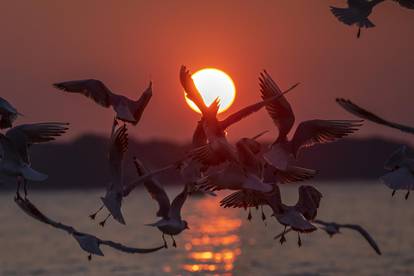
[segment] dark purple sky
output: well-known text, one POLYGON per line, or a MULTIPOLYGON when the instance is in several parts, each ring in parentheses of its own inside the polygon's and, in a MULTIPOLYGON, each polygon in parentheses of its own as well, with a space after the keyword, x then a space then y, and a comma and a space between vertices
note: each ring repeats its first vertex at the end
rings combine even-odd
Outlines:
MULTIPOLYGON (((116 92, 135 98, 139 96, 152 78, 154 85, 154 95, 140 125, 130 129, 131 135, 144 139, 170 139, 180 141, 189 140, 198 117, 185 103, 178 79, 178 71, 181 64, 185 64, 193 71, 206 67, 214 67, 224 70, 234 78, 238 94, 234 104, 224 115, 259 99, 257 76, 260 70, 267 69, 283 89, 299 81, 303 84, 288 96, 298 121, 308 119, 348 119, 353 118, 334 103, 334 97, 346 97, 391 119, 413 125, 414 79, 414 11, 404 9, 391 1, 381 4, 370 18, 378 27, 362 33, 360 41, 355 38, 356 30, 340 24, 330 13, 329 5, 344 6, 346 1, 275 0, 269 1, 68 1, 39 1, 1 1, 0 6, 0 71, 1 95, 11 101, 26 117, 18 122, 67 121, 72 124, 69 139, 86 132, 109 133, 113 114, 111 110, 102 108, 81 95, 66 95, 50 86, 53 82, 85 78, 101 79, 116 92)), ((230 129, 230 137, 250 136, 266 129, 276 133, 270 119, 263 110, 230 129)), ((410 136, 367 123, 359 135, 378 135, 406 139, 410 136)))

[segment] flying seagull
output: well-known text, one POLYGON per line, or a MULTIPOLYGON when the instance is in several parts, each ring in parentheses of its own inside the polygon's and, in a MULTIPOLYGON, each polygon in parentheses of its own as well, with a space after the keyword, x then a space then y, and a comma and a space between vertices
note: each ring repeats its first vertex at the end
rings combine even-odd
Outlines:
MULTIPOLYGON (((342 233, 340 230, 341 228, 350 229, 356 231, 362 235, 367 241, 373 249, 378 255, 382 254, 380 250, 380 249, 375 241, 372 237, 362 226, 354 224, 341 224, 334 222, 327 222, 320 220, 314 220, 313 223, 321 225, 321 229, 323 230, 332 238, 334 235, 342 233)), ((280 239, 283 234, 283 232, 274 237, 274 239, 280 239)), ((285 234, 291 231, 293 229, 289 228, 284 232, 285 234)))
MULTIPOLYGON (((103 205, 94 213, 89 216, 94 220, 98 212, 105 206, 110 213, 107 216, 104 220, 100 222, 100 226, 104 226, 107 219, 111 216, 117 221, 122 224, 126 223, 121 210, 124 186, 123 171, 123 163, 125 154, 128 148, 128 136, 126 124, 124 125, 115 130, 112 135, 109 150, 109 162, 111 181, 107 187, 105 196, 101 198, 103 205)), ((117 123, 114 119, 114 125, 117 123)))
POLYGON ((406 201, 410 195, 410 191, 414 189, 414 159, 407 157, 406 150, 407 146, 403 145, 393 153, 385 163, 384 168, 391 172, 389 172, 380 178, 383 183, 388 187, 393 190, 392 195, 393 197, 397 190, 407 190, 405 197, 406 201))
MULTIPOLYGON (((315 231, 316 227, 311 223, 316 217, 322 195, 316 188, 308 185, 303 185, 299 187, 299 198, 297 203, 292 206, 286 205, 282 203, 279 186, 275 185, 274 190, 270 193, 265 193, 245 190, 236 192, 224 198, 220 203, 221 206, 225 208, 244 208, 257 207, 263 205, 269 205, 273 211, 273 214, 279 223, 285 226, 285 231, 288 226, 298 233, 298 246, 302 244, 299 233, 307 233, 315 231)), ((283 244, 286 240, 285 235, 282 235, 280 241, 283 244)))
MULTIPOLYGON (((370 21, 368 17, 370 16, 372 12, 374 7, 386 0, 347 0, 348 8, 330 7, 331 11, 336 18, 341 22, 347 25, 358 25, 358 30, 357 37, 359 38, 361 34, 361 28, 370 28, 375 27, 375 24, 370 21)), ((414 0, 392 0, 398 3, 402 6, 409 9, 414 9, 414 0)))
POLYGON ((278 169, 285 170, 293 159, 298 157, 300 150, 318 144, 333 142, 357 131, 360 126, 362 121, 354 120, 310 120, 301 122, 298 126, 291 140, 287 137, 293 126, 295 121, 295 116, 290 104, 284 96, 280 89, 268 73, 264 71, 259 78, 261 89, 261 93, 264 100, 273 98, 278 96, 282 97, 277 101, 267 102, 266 109, 269 115, 272 119, 279 132, 277 139, 273 143, 264 155, 267 162, 278 169))
MULTIPOLYGON (((188 98, 196 104, 202 114, 201 122, 205 137, 208 142, 209 143, 193 151, 195 158, 200 155, 205 156, 201 160, 208 165, 216 165, 226 161, 237 161, 237 154, 228 142, 226 138, 226 130, 232 125, 247 117, 263 108, 267 103, 278 100, 281 96, 278 95, 248 106, 230 115, 223 120, 219 120, 217 117, 219 106, 219 102, 217 98, 210 106, 206 106, 200 93, 196 87, 189 71, 185 66, 182 66, 180 72, 180 80, 188 98)), ((296 84, 282 93, 287 93, 300 84, 296 84)))
POLYGON ((341 98, 337 98, 336 101, 340 106, 349 112, 358 117, 378 124, 390 127, 391 128, 397 129, 403 132, 414 134, 414 127, 412 127, 393 122, 387 120, 382 118, 367 110, 357 105, 351 101, 346 99, 341 98))
POLYGON ((36 181, 40 182, 46 180, 48 176, 31 168, 30 153, 30 147, 34 144, 49 142, 64 134, 67 130, 68 123, 38 123, 34 124, 27 124, 14 127, 7 131, 6 135, 0 134, 0 144, 3 151, 3 155, 0 164, 0 174, 17 178, 17 194, 19 193, 21 182, 24 181, 24 192, 27 197, 27 181, 36 181))
MULTIPOLYGON (((153 199, 158 202, 159 209, 156 214, 156 215, 162 219, 154 223, 147 225, 150 226, 157 227, 162 233, 162 238, 164 242, 164 247, 168 247, 165 237, 165 235, 169 235, 173 242, 173 246, 176 247, 176 242, 173 236, 179 234, 186 229, 189 229, 187 221, 183 220, 181 216, 181 210, 187 198, 188 192, 187 185, 184 185, 183 191, 179 194, 176 197, 171 203, 167 194, 159 182, 152 178, 151 178, 144 182, 144 186, 153 199)), ((139 175, 144 175, 148 173, 147 169, 144 166, 141 161, 134 157, 134 163, 139 175)))
POLYGON ((139 254, 151 253, 159 250, 165 247, 163 246, 145 249, 130 247, 123 245, 119 243, 108 240, 103 240, 93 235, 88 234, 80 232, 71 226, 55 221, 49 218, 45 215, 33 204, 27 199, 23 199, 20 195, 16 195, 15 200, 16 204, 28 215, 36 220, 49 225, 55 228, 66 232, 72 236, 78 243, 81 249, 88 253, 88 258, 90 261, 93 255, 104 256, 104 254, 100 248, 100 245, 105 245, 117 250, 127 253, 132 254, 141 253, 139 254))
POLYGON ((116 118, 124 122, 132 123, 133 125, 137 125, 141 118, 144 111, 152 96, 152 82, 150 82, 148 88, 143 93, 139 99, 135 101, 124 96, 113 93, 102 81, 94 79, 87 79, 83 80, 78 80, 62 82, 53 84, 54 87, 69 93, 80 93, 93 100, 100 105, 107 108, 112 106, 116 114, 116 118))
POLYGON ((0 98, 0 129, 12 128, 13 123, 17 118, 20 114, 20 116, 23 115, 19 113, 15 107, 11 105, 8 101, 1 97, 0 98))

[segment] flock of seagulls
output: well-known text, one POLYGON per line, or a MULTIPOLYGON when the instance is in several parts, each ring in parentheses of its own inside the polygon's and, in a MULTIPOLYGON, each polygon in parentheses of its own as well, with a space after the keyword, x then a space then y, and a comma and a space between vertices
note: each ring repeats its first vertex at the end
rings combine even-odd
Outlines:
MULTIPOLYGON (((361 35, 361 28, 372 28, 376 26, 369 18, 374 8, 378 5, 384 2, 387 2, 387 0, 347 0, 348 7, 346 8, 331 7, 331 11, 336 18, 341 22, 345 24, 350 26, 355 25, 358 27, 357 37, 359 38, 361 35)), ((396 2, 402 7, 410 9, 414 9, 414 0, 393 0, 391 1, 396 2)))
MULTIPOLYGON (((280 187, 286 184, 309 180, 319 173, 312 169, 295 166, 295 160, 300 159, 299 152, 303 149, 318 144, 334 142, 357 131, 365 120, 391 127, 405 132, 414 133, 414 128, 386 120, 345 99, 336 99, 339 105, 360 119, 354 120, 308 120, 300 123, 290 141, 287 137, 295 121, 293 109, 286 97, 287 93, 296 88, 298 83, 283 92, 268 72, 264 71, 259 75, 259 89, 262 100, 246 107, 220 121, 217 116, 219 101, 214 101, 210 106, 206 106, 191 77, 190 71, 183 65, 178 76, 187 96, 200 108, 201 116, 193 135, 193 145, 189 152, 183 153, 183 158, 167 166, 150 171, 141 159, 134 157, 137 178, 127 183, 123 176, 125 155, 128 150, 128 124, 135 126, 140 120, 152 97, 152 87, 151 83, 137 101, 113 93, 101 81, 92 79, 57 83, 55 87, 68 93, 81 94, 106 107, 113 106, 115 114, 109 139, 108 158, 110 177, 105 193, 100 199, 101 205, 90 217, 93 221, 102 210, 107 210, 107 216, 99 223, 103 228, 109 218, 123 225, 127 223, 122 211, 122 203, 135 188, 142 185, 159 207, 155 215, 159 219, 147 226, 156 227, 162 234, 163 245, 146 249, 126 246, 116 242, 101 239, 93 235, 80 232, 71 226, 55 221, 43 214, 28 198, 27 184, 31 181, 44 181, 48 176, 31 168, 30 149, 33 144, 50 142, 67 132, 69 124, 60 122, 37 123, 13 126, 15 119, 22 115, 5 99, 0 98, 1 129, 8 129, 5 134, 0 134, 1 153, 0 174, 14 178, 17 184, 15 202, 28 215, 38 221, 69 233, 88 254, 89 260, 94 255, 102 256, 101 244, 128 253, 150 253, 168 247, 166 236, 171 238, 173 247, 177 246, 175 236, 190 228, 188 222, 182 217, 181 212, 188 197, 195 191, 214 196, 221 190, 234 191, 219 202, 223 208, 242 208, 248 211, 248 220, 252 219, 251 208, 260 208, 263 222, 267 219, 264 208, 268 206, 272 212, 271 216, 285 229, 276 238, 283 244, 286 240, 286 234, 292 231, 297 232, 298 246, 302 245, 300 234, 315 232, 319 227, 331 236, 339 233, 342 227, 360 232, 377 254, 381 254, 379 247, 365 229, 358 225, 333 222, 328 223, 316 218, 323 194, 313 185, 301 185, 298 189, 299 198, 295 205, 284 204, 280 187), (263 147, 258 140, 267 130, 252 137, 243 137, 233 144, 227 140, 226 133, 229 127, 264 108, 278 130, 278 136, 269 147, 263 147), (163 185, 156 179, 155 175, 168 170, 179 170, 183 180, 183 189, 171 202, 163 185), (24 191, 24 197, 19 193, 22 184, 24 191)), ((405 145, 392 154, 384 166, 389 172, 380 178, 392 191, 407 190, 406 200, 414 185, 414 159, 407 158, 405 145)))
MULTIPOLYGON (((284 244, 288 232, 297 232, 298 246, 302 245, 301 234, 313 232, 320 228, 331 237, 339 233, 341 229, 349 229, 359 232, 378 255, 382 252, 375 241, 364 228, 359 225, 324 221, 316 218, 323 194, 313 185, 301 185, 298 189, 298 202, 294 205, 285 205, 281 191, 282 186, 311 179, 318 174, 315 170, 296 166, 295 161, 299 159, 301 151, 316 144, 331 143, 356 132, 365 120, 413 134, 414 128, 384 119, 346 99, 339 98, 335 101, 344 109, 359 118, 355 120, 336 120, 314 119, 300 122, 290 141, 287 136, 292 130, 295 120, 293 109, 285 95, 299 86, 299 82, 284 90, 280 89, 269 73, 264 70, 259 76, 259 89, 261 100, 234 113, 221 120, 217 117, 220 103, 217 98, 209 107, 205 104, 186 67, 182 66, 179 72, 179 79, 186 95, 202 112, 194 132, 191 151, 183 153, 183 158, 165 167, 150 171, 139 158, 134 157, 137 178, 129 182, 125 181, 123 171, 126 153, 128 149, 128 126, 135 126, 140 122, 153 94, 151 81, 138 100, 133 100, 113 92, 100 80, 91 79, 67 81, 53 84, 54 87, 69 94, 81 94, 91 99, 97 104, 107 108, 112 107, 115 114, 109 139, 108 158, 110 177, 99 207, 90 217, 94 221, 101 211, 106 210, 107 214, 99 223, 103 228, 110 217, 118 223, 126 225, 127 221, 122 211, 122 204, 134 189, 142 185, 159 207, 155 215, 159 219, 147 226, 156 227, 162 234, 163 245, 148 249, 126 246, 117 242, 101 239, 91 234, 79 232, 73 227, 53 220, 40 211, 28 198, 28 183, 45 181, 49 176, 31 167, 30 150, 33 145, 53 141, 66 133, 70 124, 63 122, 46 122, 13 126, 18 117, 23 115, 8 101, 0 97, 0 129, 7 132, 0 134, 0 175, 14 180, 17 186, 15 200, 18 207, 34 220, 66 232, 72 236, 91 261, 92 255, 104 256, 100 246, 104 245, 123 252, 145 254, 168 248, 167 237, 171 238, 173 247, 178 247, 174 237, 191 227, 181 214, 187 199, 194 191, 217 197, 217 191, 228 190, 233 192, 219 201, 222 208, 242 208, 248 211, 247 219, 252 220, 251 208, 261 209, 262 221, 267 219, 264 208, 268 206, 272 212, 271 216, 285 229, 274 238, 284 244), (226 139, 228 128, 264 108, 278 130, 278 135, 269 147, 262 146, 258 140, 266 131, 251 137, 243 137, 233 144, 226 139), (156 175, 167 170, 178 170, 182 176, 183 190, 171 201, 162 184, 156 179, 156 175), (20 195, 22 185, 24 196, 20 195)), ((406 147, 402 146, 386 160, 384 167, 388 172, 379 179, 392 190, 392 196, 399 190, 406 191, 405 199, 409 198, 410 191, 414 189, 414 159, 407 157, 406 147)), ((374 8, 386 0, 348 0, 348 8, 331 7, 331 11, 342 23, 358 26, 358 38, 361 34, 361 28, 370 28, 376 26, 368 19, 374 8)), ((414 0, 392 0, 407 8, 414 9, 414 0)))

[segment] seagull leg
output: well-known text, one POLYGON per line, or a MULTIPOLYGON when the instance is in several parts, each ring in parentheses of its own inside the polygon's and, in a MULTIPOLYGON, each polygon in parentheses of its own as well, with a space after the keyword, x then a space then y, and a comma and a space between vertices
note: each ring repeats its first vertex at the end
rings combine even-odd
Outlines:
POLYGON ((25 179, 23 179, 23 185, 24 191, 25 199, 27 199, 28 192, 27 191, 27 180, 25 179))
POLYGON ((410 194, 410 190, 408 190, 405 196, 405 200, 407 200, 410 194))
POLYGON ((164 242, 164 247, 167 248, 168 248, 168 245, 166 240, 165 237, 164 232, 162 235, 162 238, 164 242))
POLYGON ((285 234, 286 232, 286 227, 288 226, 285 226, 280 239, 280 243, 281 245, 285 242, 286 242, 285 234))
POLYGON ((88 261, 91 261, 92 259, 92 254, 89 254, 87 258, 88 258, 88 261))
POLYGON ((94 213, 90 215, 89 214, 90 219, 95 220, 97 214, 103 209, 104 205, 103 203, 100 208, 94 213))
POLYGON ((176 249, 177 245, 176 242, 173 236, 174 235, 170 235, 173 242, 173 247, 175 247, 176 249))
POLYGON ((250 207, 249 210, 247 220, 251 221, 252 218, 251 209, 250 207))
POLYGON ((301 247, 302 245, 302 243, 299 232, 298 233, 298 247, 301 247))
POLYGON ((17 184, 16 197, 19 198, 20 198, 20 192, 21 180, 21 176, 17 176, 17 184))
POLYGON ((361 28, 359 27, 357 35, 357 38, 360 38, 361 34, 361 28))
POLYGON ((396 192, 396 190, 393 190, 392 194, 392 198, 395 194, 396 192))
POLYGON ((106 218, 98 224, 101 226, 104 227, 106 222, 111 216, 111 214, 108 214, 106 218))

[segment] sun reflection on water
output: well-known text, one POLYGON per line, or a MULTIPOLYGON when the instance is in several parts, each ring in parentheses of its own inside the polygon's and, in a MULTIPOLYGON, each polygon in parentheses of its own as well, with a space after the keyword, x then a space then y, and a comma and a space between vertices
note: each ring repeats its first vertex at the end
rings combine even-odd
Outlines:
POLYGON ((191 230, 185 233, 183 239, 185 242, 186 257, 185 262, 181 268, 184 275, 191 273, 207 275, 232 275, 234 264, 237 258, 241 253, 239 231, 242 223, 236 212, 221 209, 215 199, 208 197, 194 200, 194 208, 199 210, 196 214, 202 214, 201 217, 189 217, 191 230))

